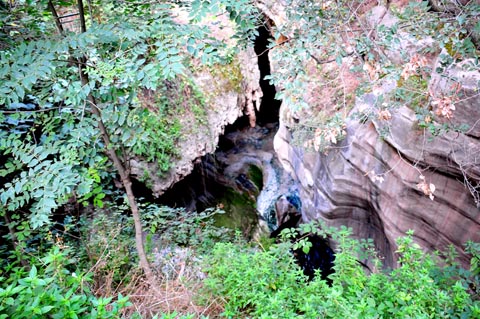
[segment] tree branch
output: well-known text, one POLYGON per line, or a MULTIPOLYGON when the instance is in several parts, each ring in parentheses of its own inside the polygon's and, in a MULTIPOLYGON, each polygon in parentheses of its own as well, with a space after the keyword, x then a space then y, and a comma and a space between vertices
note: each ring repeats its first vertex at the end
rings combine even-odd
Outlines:
POLYGON ((55 22, 57 28, 60 34, 64 34, 64 30, 62 24, 54 6, 51 0, 49 0, 48 3, 48 8, 51 12, 55 22))
MULTIPOLYGON (((316 61, 316 63, 320 65, 329 63, 337 61, 336 60, 336 58, 334 58, 326 60, 321 60, 314 56, 308 49, 307 52, 310 56, 312 58, 316 61)), ((355 53, 354 52, 351 52, 341 57, 346 57, 351 56, 355 53)))

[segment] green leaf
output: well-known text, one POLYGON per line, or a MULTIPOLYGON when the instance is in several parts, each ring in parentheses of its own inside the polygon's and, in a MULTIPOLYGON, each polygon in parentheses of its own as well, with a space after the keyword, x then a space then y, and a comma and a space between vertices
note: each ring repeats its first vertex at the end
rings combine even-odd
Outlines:
POLYGON ((187 51, 192 55, 196 55, 196 49, 192 46, 187 46, 187 51))
POLYGON ((36 158, 34 158, 28 163, 27 167, 31 168, 32 167, 36 166, 39 162, 36 158))
POLYGON ((302 251, 306 254, 308 254, 310 250, 311 246, 312 248, 312 243, 310 242, 305 242, 307 243, 303 243, 302 247, 302 251))
MULTIPOLYGON (((9 297, 4 300, 5 304, 10 305, 8 306, 13 306, 15 304, 15 300, 11 297, 9 297)), ((26 287, 21 287, 24 288, 26 287)))
POLYGON ((343 61, 342 62, 342 57, 341 55, 337 55, 335 59, 337 65, 340 66, 342 65, 343 61))
POLYGON ((37 275, 37 269, 35 265, 32 265, 32 267, 29 273, 29 277, 31 278, 35 278, 37 275))
POLYGON ((478 21, 475 25, 473 29, 475 33, 480 34, 480 21, 478 21))
POLYGON ((49 311, 55 308, 54 306, 45 306, 41 308, 41 314, 45 314, 49 312, 51 312, 49 311))

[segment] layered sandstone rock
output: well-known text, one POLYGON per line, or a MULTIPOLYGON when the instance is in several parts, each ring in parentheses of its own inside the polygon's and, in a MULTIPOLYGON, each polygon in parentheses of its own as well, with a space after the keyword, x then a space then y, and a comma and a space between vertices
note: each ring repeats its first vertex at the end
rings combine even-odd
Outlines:
MULTIPOLYGON (((284 167, 299 182, 303 221, 323 219, 333 226, 345 225, 352 228, 356 237, 374 239, 376 247, 388 266, 395 266, 395 240, 410 230, 414 230, 414 240, 427 250, 445 250, 450 244, 456 248, 464 265, 468 265, 469 258, 464 251, 464 243, 470 240, 480 242, 480 99, 478 94, 480 74, 475 68, 464 68, 460 65, 447 67, 440 76, 433 71, 428 76, 427 87, 420 88, 433 104, 424 110, 433 117, 420 118, 413 105, 408 103, 382 106, 380 96, 384 97, 401 85, 401 81, 380 80, 374 63, 364 65, 367 75, 341 76, 346 64, 352 66, 356 63, 353 59, 344 59, 341 67, 328 62, 315 68, 309 67, 313 61, 305 61, 305 68, 312 81, 306 84, 305 99, 314 108, 301 112, 292 112, 287 104, 282 104, 280 128, 275 139, 275 149, 284 167), (313 118, 319 110, 328 114, 336 104, 334 91, 353 92, 349 78, 356 81, 376 81, 371 92, 355 96, 345 104, 353 107, 345 118, 344 139, 337 143, 335 138, 325 150, 319 150, 314 143, 294 143, 292 137, 296 124, 308 117, 313 118), (331 78, 320 79, 334 68, 344 82, 317 86, 319 83, 332 83, 331 78), (428 129, 430 123, 438 129, 434 137, 428 129), (448 105, 453 89, 458 96, 448 105), (464 131, 456 130, 462 123, 468 127, 464 131), (442 114, 441 105, 447 112, 442 114), (442 123, 448 130, 442 130, 442 123)), ((383 53, 401 68, 400 49, 405 50, 413 57, 424 48, 432 45, 431 39, 417 39, 406 33, 400 35, 398 51, 385 49, 383 53)), ((395 23, 395 17, 383 7, 368 8, 364 21, 372 25, 382 23, 386 25, 395 23)), ((417 57, 434 71, 441 65, 437 58, 446 51, 417 57)), ((260 1, 271 19, 280 23, 284 17, 281 13, 278 18, 273 14, 283 10, 267 6, 269 1, 260 1)), ((282 66, 272 53, 273 70, 282 66)))
MULTIPOLYGON (((460 251, 463 262, 468 262, 462 251, 463 244, 469 240, 480 241, 479 210, 473 196, 465 185, 464 174, 469 175, 471 183, 477 183, 480 165, 479 158, 469 155, 480 152, 479 140, 453 132, 427 142, 429 136, 418 130, 414 113, 405 106, 393 115, 389 123, 392 135, 383 140, 378 131, 379 123, 362 124, 350 121, 347 126, 347 138, 337 145, 337 149, 326 154, 308 152, 290 145, 290 133, 283 125, 276 138, 276 150, 282 162, 301 184, 302 212, 305 221, 323 219, 335 226, 345 225, 353 228, 355 235, 361 238, 373 238, 380 253, 385 259, 387 265, 394 265, 395 238, 405 235, 407 230, 414 229, 416 241, 428 250, 443 249, 452 244, 460 251), (423 181, 419 176, 424 176, 426 183, 435 185, 433 201, 417 186, 423 181), (463 166, 458 160, 468 158, 463 166)), ((478 114, 478 107, 470 114, 478 114)))

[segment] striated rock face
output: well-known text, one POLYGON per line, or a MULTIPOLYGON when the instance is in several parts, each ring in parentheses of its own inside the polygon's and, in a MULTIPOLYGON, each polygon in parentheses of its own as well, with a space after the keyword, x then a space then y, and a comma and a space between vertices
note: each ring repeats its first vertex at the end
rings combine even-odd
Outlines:
MULTIPOLYGON (((292 112, 286 103, 282 104, 280 128, 274 140, 275 149, 284 167, 299 184, 302 207, 302 216, 304 221, 323 219, 331 226, 345 225, 352 228, 357 238, 372 238, 386 266, 395 266, 397 257, 395 239, 414 229, 414 240, 428 251, 445 250, 451 244, 459 251, 460 261, 467 267, 469 260, 463 249, 465 241, 480 241, 480 100, 478 93, 480 74, 474 67, 469 70, 459 65, 447 67, 440 76, 433 71, 426 78, 425 96, 436 102, 427 111, 436 118, 419 117, 418 110, 407 103, 397 104, 386 113, 380 96, 386 96, 400 85, 401 81, 378 80, 369 93, 355 96, 351 102, 351 109, 345 119, 343 139, 332 139, 330 146, 323 150, 303 147, 308 143, 298 144, 292 137, 297 123, 306 117, 314 117, 316 112, 333 107, 335 102, 327 96, 336 90, 350 91, 348 78, 345 83, 313 90, 308 83, 304 98, 309 105, 316 104, 317 109, 301 112, 292 112), (451 129, 433 132, 428 129, 434 120, 439 128, 443 123, 451 129), (446 99, 452 92, 452 86, 461 97, 453 101, 454 109, 446 99), (468 129, 454 131, 464 123, 468 129), (365 121, 357 120, 366 114, 365 121)), ((429 39, 417 40, 405 33, 398 44, 413 56, 424 47, 433 45, 429 39)), ((328 63, 311 69, 312 60, 305 60, 305 68, 314 83, 322 82, 321 76, 337 66, 328 63)), ((395 23, 395 18, 384 8, 374 6, 366 16, 377 23, 383 19, 384 24, 395 23)), ((268 7, 269 1, 261 1, 266 14, 278 25, 283 21, 284 15, 275 16, 275 12, 283 12, 281 8, 268 7)), ((446 51, 424 56, 423 63, 428 64, 431 70, 435 70, 441 65, 437 58, 446 51)), ((398 52, 385 50, 385 54, 402 69, 402 60, 398 52)), ((281 63, 271 54, 272 69, 280 68, 281 63)), ((365 64, 370 75, 370 80, 375 77, 374 66, 365 64)), ((346 63, 354 64, 353 59, 343 59, 340 75, 346 63)), ((367 77, 360 75, 354 81, 367 81, 367 77)), ((331 79, 323 79, 324 84, 331 79)))
MULTIPOLYGON (((416 128, 415 113, 406 107, 393 114, 390 124, 391 134, 384 141, 378 132, 382 124, 378 123, 362 124, 350 121, 347 126, 347 138, 338 144, 337 149, 326 154, 307 152, 289 144, 290 134, 284 125, 276 135, 275 146, 282 163, 301 184, 302 213, 305 221, 323 219, 333 226, 345 225, 352 228, 355 235, 361 238, 373 238, 381 256, 385 258, 386 265, 393 266, 395 259, 395 239, 411 229, 415 231, 415 240, 428 250, 445 249, 452 243, 461 253, 462 262, 467 263, 468 259, 463 253, 462 245, 469 240, 480 241, 479 210, 474 198, 464 183, 464 174, 468 175, 471 181, 478 181, 480 144, 477 138, 455 133, 449 133, 442 137, 427 141, 428 137, 416 128), (425 182, 435 184, 434 200, 426 196, 417 185, 422 182, 420 175, 425 176, 425 182)), ((480 118, 479 108, 471 104, 470 112, 480 118)))

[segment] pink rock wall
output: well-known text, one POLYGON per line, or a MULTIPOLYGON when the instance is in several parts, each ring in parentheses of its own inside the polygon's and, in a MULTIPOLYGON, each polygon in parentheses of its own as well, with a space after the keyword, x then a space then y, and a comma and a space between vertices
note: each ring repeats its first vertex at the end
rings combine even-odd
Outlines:
MULTIPOLYGON (((438 56, 447 52, 437 52, 418 58, 433 71, 424 77, 428 82, 426 88, 420 88, 428 101, 420 107, 432 114, 432 119, 439 127, 445 123, 449 130, 442 130, 435 136, 421 126, 414 106, 407 103, 394 105, 395 99, 388 101, 388 114, 380 115, 385 106, 379 105, 379 96, 386 96, 398 86, 400 82, 375 78, 375 68, 370 65, 364 65, 371 76, 354 76, 356 81, 374 80, 373 90, 367 94, 354 96, 351 101, 344 102, 353 108, 345 118, 345 137, 340 142, 334 142, 325 150, 316 150, 294 142, 292 137, 296 124, 323 111, 327 116, 336 106, 333 97, 329 102, 329 89, 352 92, 347 76, 338 77, 349 83, 338 82, 336 87, 322 84, 332 82, 331 78, 322 80, 321 76, 329 73, 334 64, 320 65, 309 74, 312 83, 320 83, 320 89, 313 89, 313 84, 306 83, 304 100, 312 107, 307 111, 294 112, 286 103, 282 105, 280 129, 275 139, 275 149, 284 167, 296 180, 300 186, 303 221, 323 219, 332 226, 344 225, 352 228, 357 238, 374 238, 377 250, 387 266, 394 266, 397 258, 395 241, 409 230, 414 230, 414 240, 427 251, 444 250, 451 244, 455 247, 464 266, 468 266, 469 258, 463 247, 467 241, 480 241, 480 78, 478 67, 462 68, 472 61, 449 65, 440 75, 434 72, 439 65, 438 56), (433 116, 440 106, 432 102, 451 95, 453 89, 457 95, 450 116, 433 116), (352 115, 371 112, 368 120, 361 122, 352 115), (463 123, 468 128, 461 132, 453 129, 463 123)), ((412 57, 426 47, 435 46, 431 39, 418 39, 403 33, 400 46, 412 57)), ((395 23, 395 18, 389 10, 385 15, 385 8, 375 7, 365 16, 373 21, 385 23, 395 23), (380 18, 373 18, 378 10, 380 18)), ((385 48, 384 52, 400 69, 406 66, 398 51, 385 48)), ((349 61, 344 59, 339 74, 346 63, 358 63, 353 58, 349 61)), ((277 53, 271 52, 274 73, 277 53)), ((311 60, 305 62, 305 70, 312 64, 311 60)), ((277 61, 277 69, 282 68, 281 61, 277 61)))

